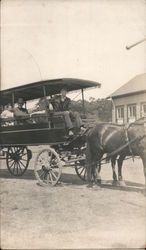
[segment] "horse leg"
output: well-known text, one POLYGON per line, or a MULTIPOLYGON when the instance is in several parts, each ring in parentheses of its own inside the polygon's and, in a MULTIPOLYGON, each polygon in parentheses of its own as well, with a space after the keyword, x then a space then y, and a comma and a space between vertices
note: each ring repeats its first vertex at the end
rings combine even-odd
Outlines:
POLYGON ((93 186, 92 177, 93 173, 92 175, 93 171, 93 163, 94 165, 92 153, 90 146, 90 144, 88 141, 86 151, 86 162, 87 176, 87 183, 88 183, 87 187, 91 187, 93 186))
POLYGON ((117 154, 115 157, 114 155, 111 159, 112 171, 113 179, 113 183, 114 185, 117 184, 117 175, 115 170, 116 162, 117 154))
POLYGON ((125 186, 125 183, 123 179, 122 172, 122 168, 123 162, 125 158, 125 155, 120 155, 120 156, 118 160, 118 182, 119 180, 118 184, 121 186, 125 186))
POLYGON ((90 165, 87 164, 86 166, 87 170, 87 182, 89 186, 92 186, 93 185, 92 178, 92 171, 93 173, 92 168, 92 164, 94 163, 90 163, 90 165))
POLYGON ((95 181, 97 184, 101 184, 101 174, 100 176, 101 168, 101 161, 103 154, 102 152, 101 152, 97 154, 97 157, 95 162, 96 162, 95 177, 95 181))
MULTIPOLYGON (((145 185, 146 185, 146 149, 141 156, 140 156, 142 160, 143 164, 143 168, 145 179, 145 185)), ((146 186, 145 186, 144 193, 145 197, 146 195, 146 186)))
POLYGON ((101 179, 100 174, 101 166, 100 161, 102 157, 103 154, 100 152, 96 153, 98 152, 92 152, 91 156, 93 156, 89 159, 91 160, 90 163, 90 167, 88 169, 88 174, 87 172, 88 178, 88 182, 89 182, 93 184, 94 183, 99 184, 97 183, 101 183, 101 179), (97 162, 99 162, 98 166, 97 163, 97 162))
POLYGON ((101 184, 101 174, 100 176, 101 168, 101 163, 99 162, 96 167, 96 182, 99 184, 101 184))
POLYGON ((145 179, 145 185, 146 183, 146 155, 143 159, 142 157, 143 165, 143 167, 145 179))
POLYGON ((101 164, 98 165, 96 160, 94 167, 94 171, 93 174, 94 182, 97 184, 101 184, 101 175, 100 177, 101 164))
POLYGON ((96 162, 95 159, 92 165, 92 180, 95 184, 96 183, 97 177, 96 164, 96 162))

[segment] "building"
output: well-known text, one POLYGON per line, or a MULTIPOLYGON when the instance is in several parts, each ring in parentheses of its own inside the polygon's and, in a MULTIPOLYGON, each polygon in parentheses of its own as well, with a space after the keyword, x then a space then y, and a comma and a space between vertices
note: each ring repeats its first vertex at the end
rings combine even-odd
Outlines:
POLYGON ((144 116, 146 116, 146 73, 144 74, 138 75, 122 86, 109 96, 112 100, 113 104, 112 117, 112 122, 120 124, 123 124, 133 122, 138 119, 144 116))

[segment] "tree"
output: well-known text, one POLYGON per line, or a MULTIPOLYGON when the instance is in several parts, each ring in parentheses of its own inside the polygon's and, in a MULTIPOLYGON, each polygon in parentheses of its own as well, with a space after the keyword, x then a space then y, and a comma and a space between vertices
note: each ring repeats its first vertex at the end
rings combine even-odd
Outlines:
MULTIPOLYGON (((112 102, 113 101, 102 98, 103 99, 96 99, 90 96, 89 101, 85 100, 84 103, 85 108, 87 117, 93 117, 101 121, 110 122, 112 119, 112 102)), ((71 106, 72 111, 76 111, 80 113, 81 117, 82 116, 84 115, 83 104, 81 99, 76 101, 74 99, 72 102, 72 108, 71 106)), ((45 110, 46 103, 43 97, 38 102, 36 106, 36 110, 45 110)))
MULTIPOLYGON (((91 97, 90 96, 89 101, 85 100, 84 105, 85 105, 85 109, 88 117, 95 117, 99 120, 103 121, 107 121, 108 122, 112 120, 112 102, 110 100, 104 99, 96 99, 91 97)), ((84 114, 83 113, 82 101, 80 100, 78 101, 73 101, 72 104, 72 108, 75 112, 76 111, 80 112, 80 114, 84 114)))

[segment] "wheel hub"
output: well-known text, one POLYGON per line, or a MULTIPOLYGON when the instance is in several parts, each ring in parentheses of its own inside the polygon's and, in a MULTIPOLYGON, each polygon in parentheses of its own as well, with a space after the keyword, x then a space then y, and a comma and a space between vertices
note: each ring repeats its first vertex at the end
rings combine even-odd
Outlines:
POLYGON ((16 162, 18 163, 20 161, 21 157, 16 153, 12 154, 11 153, 11 158, 16 162))
POLYGON ((47 167, 43 165, 42 168, 43 171, 47 173, 49 173, 50 169, 51 168, 47 169, 49 168, 45 168, 47 167))

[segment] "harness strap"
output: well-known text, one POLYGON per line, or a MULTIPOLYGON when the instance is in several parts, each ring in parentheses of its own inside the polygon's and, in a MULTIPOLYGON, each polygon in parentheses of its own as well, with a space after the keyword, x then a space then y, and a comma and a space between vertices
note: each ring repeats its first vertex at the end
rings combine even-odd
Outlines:
POLYGON ((128 128, 125 124, 124 128, 125 134, 125 141, 128 145, 129 150, 132 156, 132 160, 134 161, 134 155, 131 147, 129 138, 128 133, 128 128))
POLYGON ((128 142, 117 149, 112 152, 113 153, 107 154, 109 155, 101 159, 101 161, 111 158, 113 156, 114 156, 119 153, 124 149, 130 144, 133 144, 131 143, 138 141, 136 140, 141 141, 145 136, 146 138, 146 133, 145 135, 137 137, 128 142))
POLYGON ((146 134, 146 116, 144 116, 144 128, 146 134))

